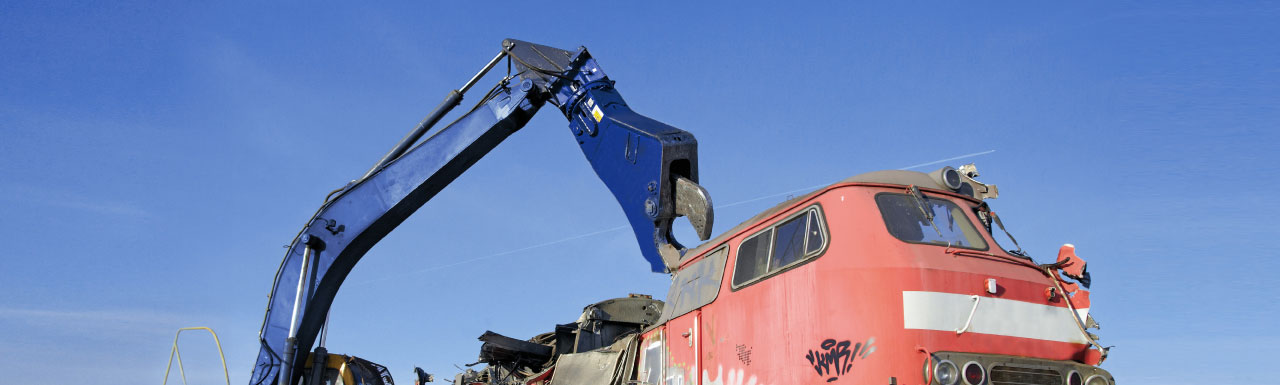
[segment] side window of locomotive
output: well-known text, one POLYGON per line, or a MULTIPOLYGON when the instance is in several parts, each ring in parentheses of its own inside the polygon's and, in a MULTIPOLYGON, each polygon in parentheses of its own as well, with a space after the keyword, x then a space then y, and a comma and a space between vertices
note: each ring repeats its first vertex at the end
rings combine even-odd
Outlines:
POLYGON ((766 268, 772 241, 772 227, 742 242, 738 248, 737 261, 735 265, 735 270, 733 284, 737 286, 752 280, 762 275, 766 272, 766 268))
POLYGON ((673 278, 661 319, 665 320, 678 317, 713 302, 718 295, 724 273, 728 248, 723 246, 699 260, 676 272, 673 278))
POLYGON ((804 243, 806 239, 805 232, 808 220, 807 215, 797 217, 786 221, 776 226, 775 247, 775 251, 773 256, 770 260, 769 268, 772 270, 788 265, 798 260, 804 256, 804 243))
POLYGON ((933 214, 932 220, 925 216, 914 197, 905 194, 881 193, 875 198, 889 232, 895 237, 905 242, 931 244, 985 250, 988 246, 962 209, 949 200, 934 198, 927 198, 926 208, 933 214))
POLYGON ((825 235, 821 221, 820 216, 815 214, 816 215, 808 215, 809 224, 808 225, 805 253, 810 254, 820 252, 825 243, 825 235))
POLYGON ((735 288, 776 273, 819 255, 825 248, 827 238, 819 208, 815 206, 780 222, 742 242, 739 247, 733 282, 735 288))

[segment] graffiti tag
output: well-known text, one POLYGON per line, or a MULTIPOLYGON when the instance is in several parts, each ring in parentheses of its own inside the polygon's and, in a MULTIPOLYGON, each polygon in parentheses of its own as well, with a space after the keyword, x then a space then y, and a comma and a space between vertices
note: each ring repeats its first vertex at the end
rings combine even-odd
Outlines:
POLYGON ((751 363, 751 356, 752 350, 749 346, 739 344, 735 346, 738 358, 743 364, 749 366, 751 363))
POLYGON ((864 358, 875 350, 874 343, 874 338, 869 338, 866 343, 852 344, 850 340, 838 341, 831 339, 822 340, 818 350, 809 350, 805 357, 820 377, 827 377, 826 382, 836 381, 840 376, 850 373, 853 367, 854 360, 858 358, 864 358))
POLYGON ((704 369, 702 372, 702 385, 765 385, 765 382, 759 380, 755 374, 748 374, 742 369, 728 369, 727 374, 722 366, 718 366, 716 376, 714 379, 710 377, 709 371, 704 369))

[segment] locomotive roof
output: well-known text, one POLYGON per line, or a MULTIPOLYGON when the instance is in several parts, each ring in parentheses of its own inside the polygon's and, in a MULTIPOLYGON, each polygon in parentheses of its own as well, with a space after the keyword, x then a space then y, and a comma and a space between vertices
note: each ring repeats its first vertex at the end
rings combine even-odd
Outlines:
MULTIPOLYGON (((740 232, 744 229, 758 223, 762 220, 788 208, 800 201, 806 200, 834 185, 850 183, 864 183, 887 184, 907 186, 914 185, 923 188, 944 191, 951 191, 926 173, 914 171, 900 170, 883 170, 860 174, 844 179, 830 185, 824 186, 806 194, 789 199, 757 214, 706 242, 686 252, 686 255, 697 255, 712 247, 720 245, 727 239, 740 232)), ((681 260, 682 265, 690 260, 681 260)))
POLYGON ((842 180, 835 184, 850 183, 875 183, 901 185, 905 186, 914 185, 922 188, 926 188, 944 191, 950 191, 952 190, 943 185, 928 174, 921 172, 901 170, 883 170, 860 174, 842 180))

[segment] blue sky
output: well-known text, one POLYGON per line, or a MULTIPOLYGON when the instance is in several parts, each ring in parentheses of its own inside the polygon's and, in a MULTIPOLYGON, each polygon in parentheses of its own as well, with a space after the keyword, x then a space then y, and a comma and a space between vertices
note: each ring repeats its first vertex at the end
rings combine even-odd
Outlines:
MULTIPOLYGON (((512 37, 565 48, 587 45, 636 111, 694 133, 700 142, 701 182, 721 204, 768 197, 717 211, 717 233, 786 198, 779 193, 832 182, 850 175, 995 150, 953 163, 977 162, 985 181, 1000 185, 1002 196, 992 204, 1025 247, 1043 261, 1069 242, 1091 263, 1094 308, 1105 344, 1117 346, 1105 366, 1123 383, 1275 383, 1270 359, 1280 354, 1280 301, 1274 272, 1277 206, 1268 194, 1277 188, 1280 110, 1280 5, 1170 2, 1148 7, 1110 2, 1051 6, 1038 4, 690 3, 378 3, 377 8, 342 4, 4 2, 0 8, 0 293, 0 368, 14 383, 160 382, 175 328, 208 325, 220 332, 233 383, 247 382, 269 287, 286 245, 328 192, 359 176, 427 112, 496 53, 501 38, 512 37)), ((622 212, 591 171, 557 114, 544 112, 368 253, 335 300, 328 348, 385 363, 404 382, 414 364, 447 378, 475 358, 485 329, 525 338, 574 319, 585 304, 630 293, 665 294, 667 277, 649 272, 628 231, 622 212)), ((183 347, 191 383, 221 383, 221 371, 206 337, 192 336, 183 347)))

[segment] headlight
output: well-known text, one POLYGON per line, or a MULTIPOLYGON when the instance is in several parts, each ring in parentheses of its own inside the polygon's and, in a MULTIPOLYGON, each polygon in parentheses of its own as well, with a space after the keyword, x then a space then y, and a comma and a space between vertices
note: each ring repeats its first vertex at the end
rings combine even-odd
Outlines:
POLYGON ((930 174, 931 177, 940 184, 945 187, 952 190, 959 190, 962 186, 962 181, 960 173, 955 169, 949 166, 946 166, 930 174))
POLYGON ((1080 373, 1074 370, 1071 370, 1067 378, 1067 385, 1083 385, 1083 381, 1082 377, 1080 373))
POLYGON ((950 361, 946 360, 942 360, 937 362, 934 366, 934 378, 936 383, 943 385, 954 385, 957 381, 959 377, 959 371, 956 365, 950 361))
POLYGON ((1110 383, 1104 376, 1100 375, 1096 375, 1089 377, 1087 381, 1086 380, 1086 385, 1110 385, 1110 383))
POLYGON ((965 383, 969 385, 982 385, 985 379, 985 369, 978 362, 970 361, 965 364, 963 370, 963 375, 965 383))

